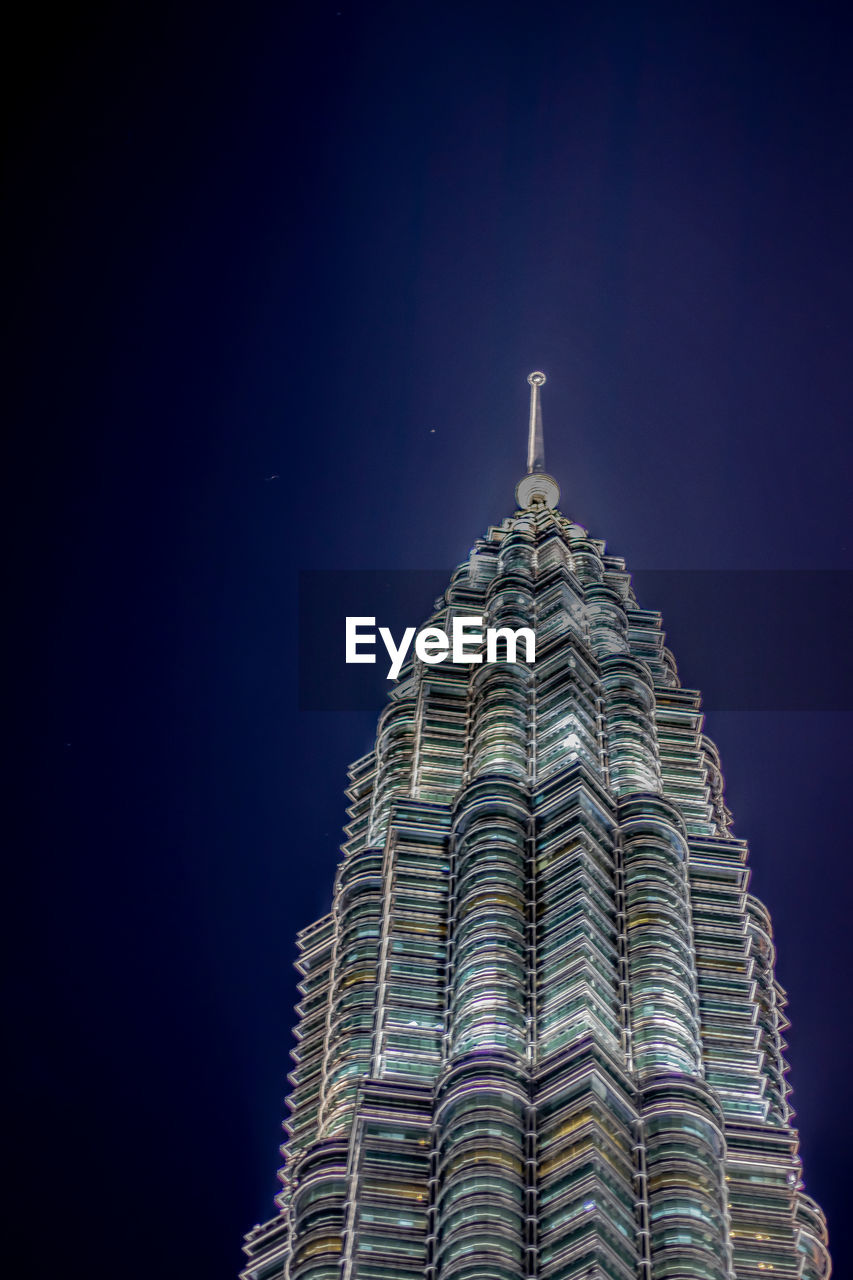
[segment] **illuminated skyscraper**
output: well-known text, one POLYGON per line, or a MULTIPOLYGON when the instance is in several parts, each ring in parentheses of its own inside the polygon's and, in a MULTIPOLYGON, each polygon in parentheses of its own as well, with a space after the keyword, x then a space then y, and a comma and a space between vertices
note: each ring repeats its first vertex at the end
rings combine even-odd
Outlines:
POLYGON ((775 979, 769 914, 748 890, 747 845, 731 835, 717 751, 704 732, 699 693, 682 688, 657 614, 639 606, 623 561, 558 510, 558 484, 544 472, 538 373, 532 375, 528 472, 516 488, 518 510, 482 538, 454 574, 431 624, 450 632, 453 617, 483 616, 486 626, 535 629, 536 661, 428 665, 416 659, 404 667, 379 722, 374 749, 350 769, 351 817, 330 913, 300 935, 301 1000, 279 1214, 247 1236, 245 1280, 604 1280, 819 1279, 830 1274, 823 1217, 803 1191, 785 1078, 783 993, 775 979))

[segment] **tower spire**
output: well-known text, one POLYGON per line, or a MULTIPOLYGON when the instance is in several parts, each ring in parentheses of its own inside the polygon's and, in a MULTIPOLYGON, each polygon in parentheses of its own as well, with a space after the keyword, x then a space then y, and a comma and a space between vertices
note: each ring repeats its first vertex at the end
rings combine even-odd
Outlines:
POLYGON ((544 473, 544 441, 541 406, 539 391, 546 381, 546 375, 540 371, 529 373, 527 380, 531 387, 530 396, 530 408, 527 471, 528 475, 536 473, 544 473))
POLYGON ((539 370, 529 374, 527 380, 530 385, 530 408, 528 440, 527 473, 516 487, 516 499, 520 508, 555 508, 559 502, 560 492, 557 482, 545 472, 544 459, 544 438, 540 394, 540 388, 546 383, 546 375, 539 370))

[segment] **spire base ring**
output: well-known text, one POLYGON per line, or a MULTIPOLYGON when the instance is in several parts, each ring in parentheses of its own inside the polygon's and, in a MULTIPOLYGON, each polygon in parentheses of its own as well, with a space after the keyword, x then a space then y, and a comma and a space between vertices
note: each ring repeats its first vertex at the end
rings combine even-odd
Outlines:
POLYGON ((520 508, 542 507, 552 509, 557 507, 560 497, 560 489, 555 479, 543 472, 525 475, 518 483, 515 492, 516 500, 520 508))

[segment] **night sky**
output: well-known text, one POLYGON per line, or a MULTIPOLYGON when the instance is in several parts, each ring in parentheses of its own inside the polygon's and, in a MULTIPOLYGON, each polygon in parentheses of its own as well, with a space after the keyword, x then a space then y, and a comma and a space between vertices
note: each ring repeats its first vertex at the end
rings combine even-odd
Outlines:
MULTIPOLYGON (((234 1280, 243 1231, 270 1216, 293 1017, 295 932, 328 909, 342 823, 346 764, 370 748, 377 711, 297 709, 297 582, 299 570, 451 570, 478 536, 509 513, 525 459, 527 372, 545 369, 546 462, 563 487, 563 508, 638 570, 834 570, 839 583, 850 566, 853 40, 842 5, 445 3, 212 4, 32 7, 8 42, 6 356, 10 678, 17 717, 7 739, 17 832, 6 850, 8 1092, 16 1207, 8 1232, 30 1275, 234 1280)), ((851 1152, 849 750, 853 714, 825 652, 849 647, 850 615, 842 600, 807 609, 795 575, 779 574, 780 626, 799 649, 797 704, 711 708, 737 834, 751 841, 752 888, 771 908, 792 1024, 789 1050, 808 1189, 827 1209, 837 1277, 853 1274, 849 1194, 851 1152)), ((701 687, 729 619, 719 609, 697 626, 674 606, 665 617, 684 683, 701 687)), ((772 634, 749 659, 786 682, 772 634)))

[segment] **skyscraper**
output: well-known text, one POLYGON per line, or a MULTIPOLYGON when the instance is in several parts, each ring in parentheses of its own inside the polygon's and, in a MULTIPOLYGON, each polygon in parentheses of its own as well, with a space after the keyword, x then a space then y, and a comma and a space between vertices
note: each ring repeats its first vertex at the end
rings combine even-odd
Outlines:
POLYGON ((536 660, 425 663, 413 658, 402 670, 378 723, 375 748, 350 768, 350 817, 330 913, 299 935, 301 998, 279 1214, 247 1235, 245 1280, 533 1280, 756 1280, 764 1276, 821 1280, 831 1274, 822 1213, 804 1192, 786 1085, 784 994, 776 981, 768 911, 748 890, 747 845, 731 834, 717 749, 704 734, 699 692, 682 688, 657 614, 639 606, 623 561, 558 510, 559 486, 545 471, 539 391, 545 375, 532 373, 528 468, 516 491, 518 510, 478 542, 454 574, 430 624, 450 632, 453 618, 480 616, 490 628, 533 628, 536 660))

